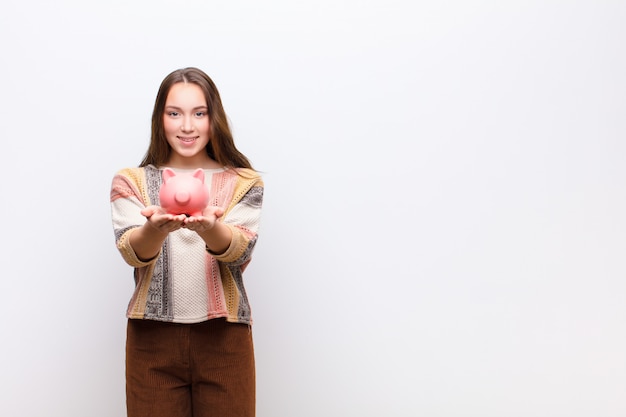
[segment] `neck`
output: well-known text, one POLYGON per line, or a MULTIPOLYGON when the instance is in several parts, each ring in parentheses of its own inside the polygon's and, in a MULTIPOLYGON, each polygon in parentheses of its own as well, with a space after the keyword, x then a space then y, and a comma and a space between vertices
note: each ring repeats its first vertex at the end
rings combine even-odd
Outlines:
POLYGON ((169 159, 164 165, 172 168, 185 169, 195 169, 199 168, 208 169, 214 169, 222 167, 219 163, 207 156, 199 158, 181 158, 176 155, 172 155, 169 159))

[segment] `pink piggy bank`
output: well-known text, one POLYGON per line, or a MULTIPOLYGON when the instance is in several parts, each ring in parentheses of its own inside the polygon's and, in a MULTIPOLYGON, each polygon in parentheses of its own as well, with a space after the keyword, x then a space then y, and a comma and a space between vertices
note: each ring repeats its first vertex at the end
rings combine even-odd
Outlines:
POLYGON ((209 195, 208 190, 204 183, 205 178, 203 170, 199 168, 191 174, 183 173, 176 174, 171 168, 165 168, 162 173, 163 183, 160 189, 159 196, 161 207, 167 212, 171 214, 185 214, 188 216, 201 216, 204 208, 208 205, 209 199, 209 195))

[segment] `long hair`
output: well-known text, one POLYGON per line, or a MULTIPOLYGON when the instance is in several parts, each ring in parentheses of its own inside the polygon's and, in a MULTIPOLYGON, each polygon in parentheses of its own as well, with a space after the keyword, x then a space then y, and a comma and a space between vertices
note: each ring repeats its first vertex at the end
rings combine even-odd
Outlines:
POLYGON ((236 147, 217 87, 208 75, 201 70, 192 67, 175 70, 164 78, 160 86, 156 98, 152 116, 150 145, 139 167, 144 167, 151 164, 157 167, 164 165, 168 161, 172 151, 166 138, 163 119, 166 100, 171 87, 177 83, 183 82, 196 84, 202 89, 207 103, 210 126, 210 136, 209 141, 205 149, 209 157, 224 166, 231 168, 252 168, 250 161, 236 147))

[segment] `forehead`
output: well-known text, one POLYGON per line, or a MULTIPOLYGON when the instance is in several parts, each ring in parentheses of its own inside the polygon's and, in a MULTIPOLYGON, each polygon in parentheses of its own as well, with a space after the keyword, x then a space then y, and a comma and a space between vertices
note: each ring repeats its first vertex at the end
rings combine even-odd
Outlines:
POLYGON ((180 82, 172 85, 167 96, 165 105, 168 106, 181 107, 179 108, 189 107, 193 108, 207 105, 206 99, 202 90, 198 85, 191 83, 180 82))

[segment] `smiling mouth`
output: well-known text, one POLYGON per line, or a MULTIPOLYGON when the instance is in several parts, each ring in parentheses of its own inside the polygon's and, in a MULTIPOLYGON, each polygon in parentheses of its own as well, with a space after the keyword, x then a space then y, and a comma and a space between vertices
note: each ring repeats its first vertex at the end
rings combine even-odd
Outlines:
POLYGON ((184 137, 178 136, 178 139, 182 141, 182 142, 189 143, 193 142, 198 138, 197 136, 193 137, 184 137))

